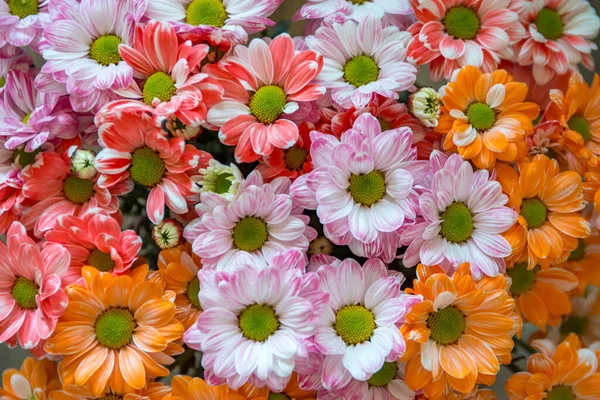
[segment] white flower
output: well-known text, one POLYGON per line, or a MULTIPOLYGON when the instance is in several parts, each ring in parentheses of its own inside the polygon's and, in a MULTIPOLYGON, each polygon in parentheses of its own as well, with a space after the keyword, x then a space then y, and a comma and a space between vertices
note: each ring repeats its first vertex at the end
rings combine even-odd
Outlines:
POLYGON ((437 126, 440 114, 440 95, 432 88, 426 87, 420 89, 410 97, 410 110, 413 116, 421 121, 426 126, 432 128, 437 126))

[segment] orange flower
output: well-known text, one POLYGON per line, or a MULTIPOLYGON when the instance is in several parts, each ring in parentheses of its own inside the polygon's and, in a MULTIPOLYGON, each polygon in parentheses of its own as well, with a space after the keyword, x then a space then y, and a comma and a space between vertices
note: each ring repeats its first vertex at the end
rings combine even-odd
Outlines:
POLYGON ((588 285, 600 286, 600 236, 597 230, 592 235, 587 238, 578 240, 578 247, 572 251, 565 262, 555 265, 558 267, 564 268, 573 273, 578 278, 578 287, 574 289, 572 294, 576 296, 583 296, 587 289, 588 285))
POLYGON ((589 346, 600 341, 600 288, 593 286, 587 289, 584 297, 575 297, 571 298, 572 312, 568 315, 564 317, 559 327, 548 332, 547 338, 558 342, 569 334, 574 333, 578 335, 584 345, 589 346))
POLYGON ((14 400, 29 399, 41 400, 46 399, 47 394, 51 391, 60 388, 61 385, 57 373, 56 363, 46 359, 39 361, 31 357, 27 357, 23 362, 20 370, 12 369, 5 370, 2 374, 2 387, 0 387, 0 399, 14 400))
POLYGON ((298 378, 297 374, 294 372, 286 387, 280 392, 271 392, 267 387, 257 388, 247 383, 236 391, 239 394, 246 397, 243 398, 262 399, 263 398, 271 400, 281 400, 285 399, 304 400, 316 400, 317 392, 315 391, 306 391, 299 387, 298 378))
POLYGON ((505 387, 509 400, 568 399, 577 400, 600 399, 600 374, 597 370, 597 362, 595 353, 589 349, 583 349, 579 338, 574 334, 570 334, 562 343, 557 346, 549 340, 534 340, 531 345, 540 353, 533 354, 528 360, 526 372, 519 372, 509 378, 505 387))
MULTIPOLYGON (((584 193, 585 200, 593 204, 596 212, 600 214, 600 172, 594 172, 598 170, 597 168, 593 171, 584 173, 583 193, 584 193)), ((596 229, 600 226, 599 222, 596 218, 596 229)))
POLYGON ((442 112, 436 132, 446 134, 443 146, 445 150, 459 153, 463 158, 471 160, 478 168, 493 168, 497 159, 510 162, 517 160, 527 155, 528 148, 525 138, 533 132, 533 120, 539 115, 539 107, 534 103, 524 101, 528 91, 526 83, 517 82, 504 70, 498 70, 492 73, 483 73, 475 66, 467 66, 462 68, 444 90, 442 112))
MULTIPOLYGON (((103 397, 100 398, 103 400, 161 400, 171 394, 171 387, 159 382, 151 382, 144 388, 134 393, 117 393, 110 391, 106 392, 103 397)), ((87 400, 98 399, 98 398, 76 388, 74 394, 64 390, 58 390, 52 391, 49 395, 49 400, 87 400)))
POLYGON ((467 394, 472 391, 476 383, 492 384, 502 364, 510 363, 513 345, 512 336, 522 329, 522 320, 515 312, 515 303, 508 293, 508 282, 504 276, 486 277, 476 283, 470 274, 469 265, 465 263, 461 265, 452 277, 448 277, 439 266, 427 267, 420 265, 416 268, 418 279, 414 281, 413 289, 407 289, 406 293, 423 295, 424 300, 411 308, 406 317, 406 323, 400 328, 407 344, 407 349, 400 361, 406 361, 405 382, 411 390, 422 390, 429 399, 443 398, 454 390, 467 394))
MULTIPOLYGON (((435 400, 497 400, 496 394, 490 389, 479 389, 476 385, 473 390, 468 393, 452 392, 445 395, 439 397, 435 400)), ((414 400, 432 400, 423 395, 417 395, 414 400)))
POLYGON ((267 397, 247 397, 238 394, 226 385, 216 386, 211 386, 202 379, 183 375, 178 375, 173 377, 172 382, 172 395, 164 398, 164 400, 267 400, 267 397))
POLYGON ((44 350, 55 355, 64 356, 59 364, 59 374, 66 389, 73 385, 85 388, 91 395, 97 397, 109 389, 117 393, 127 393, 142 389, 147 384, 147 377, 168 376, 169 370, 160 365, 174 361, 169 355, 183 352, 182 348, 173 342, 181 338, 185 327, 175 319, 175 293, 164 290, 164 285, 146 280, 148 266, 140 266, 127 275, 115 276, 86 266, 82 270, 85 286, 71 285, 68 290, 69 304, 54 333, 47 342, 44 350))

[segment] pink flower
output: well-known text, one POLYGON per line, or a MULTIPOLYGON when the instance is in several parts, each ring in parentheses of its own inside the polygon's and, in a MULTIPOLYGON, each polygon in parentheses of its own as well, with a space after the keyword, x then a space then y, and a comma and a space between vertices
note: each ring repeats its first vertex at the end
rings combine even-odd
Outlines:
POLYGON ((220 128, 219 138, 224 145, 236 146, 235 155, 238 162, 252 162, 271 154, 275 148, 286 149, 294 145, 299 137, 298 123, 302 122, 312 108, 311 102, 319 98, 325 91, 322 86, 310 83, 323 68, 323 58, 312 51, 296 51, 293 40, 286 34, 281 34, 268 44, 263 39, 254 39, 248 47, 236 46, 230 56, 225 57, 219 64, 205 66, 204 71, 219 81, 225 90, 224 99, 208 111, 208 123, 220 128))
POLYGON ((67 303, 62 276, 68 271, 70 256, 66 249, 59 245, 49 245, 40 251, 35 242, 27 236, 26 230, 22 224, 16 222, 11 225, 6 236, 6 245, 0 241, 0 343, 6 343, 11 346, 15 346, 17 342, 25 349, 31 349, 39 345, 53 333, 57 320, 65 311, 67 303))
POLYGON ((204 267, 216 268, 220 270, 233 270, 246 259, 252 260, 252 264, 265 267, 279 253, 289 249, 308 250, 309 242, 316 237, 316 231, 308 226, 309 217, 302 214, 303 209, 294 205, 289 194, 290 181, 286 178, 278 178, 267 184, 263 183, 262 177, 258 171, 253 171, 238 188, 236 196, 230 201, 217 194, 209 192, 202 193, 200 202, 196 207, 199 218, 195 219, 185 228, 184 237, 193 244, 193 251, 202 258, 204 267))
POLYGON ((474 279, 480 279, 483 274, 493 277, 505 271, 505 258, 512 253, 511 245, 501 234, 509 229, 517 220, 517 213, 505 205, 509 199, 502 192, 501 184, 491 178, 489 172, 483 169, 474 172, 470 163, 464 160, 457 154, 449 156, 435 150, 431 156, 432 178, 428 189, 418 197, 423 220, 405 230, 401 237, 402 244, 408 246, 403 259, 403 264, 411 268, 420 262, 426 265, 439 265, 449 273, 462 263, 469 262, 474 279))
POLYGON ((6 46, 10 46, 23 47, 28 46, 38 52, 38 43, 44 29, 50 22, 50 16, 48 13, 48 8, 49 0, 24 0, 22 1, 4 1, 0 2, 0 49, 6 46))
POLYGON ((337 14, 341 14, 346 18, 359 21, 370 16, 380 19, 389 14, 396 15, 409 15, 413 13, 408 0, 384 0, 362 1, 353 2, 351 1, 327 0, 308 0, 294 16, 293 20, 308 19, 323 19, 337 14))
POLYGON ((324 68, 316 79, 330 90, 333 101, 342 107, 347 109, 353 106, 363 108, 378 94, 388 98, 397 99, 400 91, 413 89, 417 71, 415 67, 405 62, 405 49, 410 37, 408 33, 399 31, 396 26, 384 26, 381 20, 370 17, 360 22, 347 21, 342 24, 335 23, 331 26, 322 25, 313 36, 309 36, 305 40, 309 48, 325 56, 324 68))
POLYGON ((200 191, 187 174, 207 165, 211 155, 199 150, 181 138, 167 138, 165 131, 155 127, 151 117, 146 114, 123 113, 115 116, 114 120, 99 127, 99 141, 104 149, 97 155, 95 165, 100 174, 98 185, 103 188, 110 188, 121 183, 126 183, 129 191, 133 189, 134 182, 147 187, 150 191, 147 199, 146 212, 149 219, 156 224, 164 219, 164 209, 165 205, 178 214, 188 213, 188 204, 194 201, 200 191))
POLYGON ((23 182, 16 172, 10 172, 0 183, 0 234, 5 233, 14 221, 18 221, 25 210, 23 203, 25 199, 22 192, 23 182))
POLYGON ((473 65, 487 72, 496 71, 499 59, 512 59, 515 55, 512 48, 523 36, 525 32, 517 14, 509 9, 512 0, 474 0, 470 1, 458 0, 433 0, 426 2, 415 0, 410 1, 418 21, 408 28, 413 37, 408 47, 408 59, 418 65, 429 64, 429 70, 432 80, 439 81, 442 77, 449 80, 454 70, 467 65, 473 65))
POLYGON ((6 87, 6 81, 8 76, 8 72, 12 70, 18 70, 24 72, 28 72, 33 62, 29 56, 29 55, 19 48, 20 49, 15 50, 15 53, 4 59, 0 53, 0 95, 6 87))

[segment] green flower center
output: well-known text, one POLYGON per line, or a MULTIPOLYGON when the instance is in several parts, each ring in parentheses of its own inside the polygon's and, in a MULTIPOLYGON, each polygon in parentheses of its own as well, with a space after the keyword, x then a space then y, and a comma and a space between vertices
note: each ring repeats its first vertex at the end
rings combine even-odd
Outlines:
POLYGON ((119 349, 130 343, 133 332, 136 327, 133 315, 129 309, 125 308, 114 308, 105 312, 96 319, 95 331, 98 342, 103 346, 113 349, 119 349))
POLYGON ((270 392, 267 400, 291 400, 292 398, 282 393, 276 393, 270 392))
POLYGON ((187 296, 190 302, 194 307, 198 309, 202 309, 200 303, 198 295, 200 290, 198 277, 197 276, 192 279, 188 285, 187 292, 187 296))
POLYGON ((235 246, 243 251, 252 252, 260 249, 267 240, 268 236, 267 225, 260 218, 254 217, 245 217, 237 222, 237 223, 233 229, 233 241, 235 246))
POLYGON ((489 129, 493 126, 496 121, 496 115, 493 109, 484 103, 475 103, 470 105, 467 112, 467 117, 470 123, 475 129, 480 130, 485 130, 489 129))
POLYGON ((386 131, 390 129, 390 123, 385 120, 381 118, 378 118, 378 121, 380 125, 382 132, 386 131))
POLYGON ((349 191, 355 202, 366 206, 370 206, 383 198, 385 193, 385 179, 383 174, 376 170, 374 170, 369 173, 359 175, 351 174, 350 179, 349 191))
POLYGON ((590 125, 586 119, 582 116, 578 115, 574 115, 568 120, 568 125, 570 129, 580 134, 585 142, 589 141, 591 137, 590 125))
POLYGON ((470 238, 474 228, 472 214, 466 205, 462 203, 456 202, 448 206, 444 212, 440 214, 440 218, 442 221, 440 233, 447 241, 455 243, 460 243, 465 241, 470 238))
POLYGON ((287 169, 292 170, 297 170, 295 171, 301 170, 306 160, 308 155, 308 151, 303 148, 296 147, 292 147, 285 151, 284 159, 287 169))
POLYGON ((232 180, 233 174, 226 172, 221 174, 217 175, 215 182, 215 188, 214 192, 217 194, 223 194, 228 192, 232 184, 232 180))
POLYGON ((560 328, 561 333, 566 337, 570 333, 574 333, 581 336, 584 332, 587 324, 587 318, 578 316, 570 316, 564 320, 561 325, 560 328))
POLYGON ((95 248, 90 254, 87 261, 87 265, 93 266, 93 267, 102 272, 108 272, 112 270, 115 266, 115 262, 108 253, 101 251, 95 248))
POLYGON ((274 85, 268 85, 260 88, 253 94, 249 105, 251 113, 262 123, 269 124, 275 121, 282 113, 287 101, 287 96, 281 87, 274 85))
POLYGON ((221 0, 193 0, 189 5, 186 12, 186 21, 188 24, 196 26, 201 25, 207 25, 219 28, 223 27, 228 16, 225 8, 221 0))
POLYGON ((336 319, 334 328, 337 333, 347 345, 355 345, 369 340, 374 332, 376 326, 373 314, 372 312, 361 305, 349 305, 340 309, 336 314, 336 319))
POLYGON ((11 14, 17 16, 22 19, 30 15, 34 15, 38 13, 38 0, 8 0, 7 2, 9 10, 11 14))
POLYGON ((465 326, 464 317, 461 311, 452 306, 448 306, 431 314, 427 320, 427 324, 431 332, 430 337, 437 343, 443 345, 451 344, 457 341, 463 332, 465 326))
POLYGON ((575 397, 570 386, 565 386, 562 385, 554 387, 551 391, 550 390, 547 394, 546 400, 574 400, 575 397))
POLYGON ((239 318, 239 323, 243 336, 252 340, 261 342, 267 339, 279 329, 279 322, 274 310, 271 306, 267 305, 253 304, 242 311, 242 312, 239 318))
POLYGON ((32 152, 28 152, 23 149, 18 149, 13 152, 12 159, 13 162, 17 162, 22 167, 24 167, 33 164, 37 155, 42 151, 38 148, 32 152))
POLYGON ((367 382, 372 386, 380 387, 385 386, 395 378, 397 373, 398 367, 396 362, 385 362, 383 366, 379 371, 372 375, 372 376, 367 382))
POLYGON ((121 38, 115 35, 105 35, 99 37, 92 43, 89 54, 91 58, 101 65, 106 66, 113 64, 117 64, 121 59, 118 49, 118 45, 122 43, 121 38))
POLYGON ((64 181, 63 190, 66 198, 73 203, 79 204, 83 204, 90 200, 94 193, 94 181, 90 179, 81 179, 74 175, 71 175, 64 181))
POLYGON ((534 22, 536 26, 539 33, 543 35, 546 39, 555 40, 561 37, 563 33, 563 22, 558 12, 554 10, 547 8, 542 8, 539 12, 534 22))
POLYGON ((350 84, 356 87, 362 86, 377 80, 379 76, 379 68, 376 62, 369 56, 362 55, 353 58, 347 62, 344 68, 344 79, 350 84))
POLYGON ((152 105, 153 98, 158 98, 162 103, 170 100, 177 90, 171 76, 161 71, 153 73, 150 77, 148 77, 143 87, 143 101, 148 105, 152 105))
POLYGON ((166 172, 166 168, 164 162, 158 154, 153 150, 147 147, 143 147, 134 151, 131 162, 130 173, 131 177, 135 182, 148 187, 152 187, 160 183, 166 172))
POLYGON ((580 260, 584 257, 585 253, 585 244, 583 239, 578 239, 578 245, 576 249, 571 252, 568 258, 569 261, 576 261, 580 260))
POLYGON ((36 298, 39 288, 35 282, 24 277, 19 276, 16 280, 11 292, 13 297, 19 306, 24 309, 34 309, 37 307, 36 298))
POLYGON ((507 270, 507 275, 511 278, 512 282, 510 290, 513 295, 520 295, 529 292, 533 286, 535 279, 536 273, 536 269, 529 270, 527 264, 528 263, 517 263, 514 267, 507 270))
POLYGON ((6 82, 4 77, 0 76, 0 88, 3 88, 5 86, 6 82))
POLYGON ((29 120, 31 116, 31 113, 28 113, 23 117, 22 122, 27 125, 29 120))
POLYGON ((532 198, 524 201, 521 206, 521 214, 526 221, 529 228, 536 228, 542 225, 546 221, 547 213, 547 209, 543 202, 536 198, 532 198))
POLYGON ((449 9, 442 21, 448 34, 457 39, 470 40, 475 38, 480 27, 480 20, 476 12, 471 8, 463 6, 457 6, 449 9))

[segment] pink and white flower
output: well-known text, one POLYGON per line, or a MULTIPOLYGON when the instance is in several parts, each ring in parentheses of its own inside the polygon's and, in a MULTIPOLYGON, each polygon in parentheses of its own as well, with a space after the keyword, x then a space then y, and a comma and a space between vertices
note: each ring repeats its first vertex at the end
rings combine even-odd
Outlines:
POLYGON ((0 2, 0 49, 9 46, 23 47, 28 46, 38 52, 38 44, 43 31, 49 24, 51 19, 48 12, 49 0, 21 0, 23 1, 13 2, 4 1, 0 2))
POLYGON ((6 86, 6 82, 9 72, 13 70, 18 70, 24 72, 28 72, 33 62, 27 53, 26 53, 21 49, 19 49, 14 52, 16 53, 4 59, 0 54, 0 95, 6 86))
POLYGON ((5 233, 13 222, 18 221, 23 214, 26 208, 23 203, 25 199, 22 192, 23 182, 18 173, 18 171, 12 171, 2 178, 0 184, 0 234, 5 233))
POLYGON ((349 19, 359 21, 370 16, 380 19, 389 14, 396 15, 409 15, 413 13, 408 0, 385 0, 359 1, 355 2, 351 1, 327 0, 308 0, 294 16, 293 20, 308 19, 321 19, 329 17, 335 14, 340 14, 349 19))

